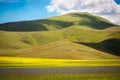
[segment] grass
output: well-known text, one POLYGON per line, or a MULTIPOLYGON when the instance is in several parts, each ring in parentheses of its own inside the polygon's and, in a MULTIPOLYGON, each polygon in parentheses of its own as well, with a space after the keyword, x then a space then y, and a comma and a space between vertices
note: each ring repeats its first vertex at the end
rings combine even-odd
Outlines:
POLYGON ((106 59, 118 59, 120 58, 111 54, 106 53, 92 48, 86 46, 81 44, 74 43, 70 41, 65 39, 66 40, 62 40, 47 44, 35 47, 33 47, 26 49, 17 49, 13 50, 9 49, 5 50, 7 49, 2 49, 0 54, 2 55, 0 56, 7 56, 22 57, 41 58, 51 58, 58 59, 56 58, 61 59, 75 59, 86 60, 86 59, 90 60, 95 59, 93 60, 106 59))
POLYGON ((87 26, 88 28, 97 29, 101 29, 99 30, 104 29, 114 26, 114 24, 107 20, 101 17, 93 15, 87 12, 80 12, 82 13, 74 12, 76 13, 71 13, 59 16, 57 16, 49 18, 51 20, 66 21, 71 22, 76 26, 87 26))
MULTIPOLYGON (((108 48, 103 44, 107 43, 108 40, 106 39, 110 39, 112 38, 118 41, 120 40, 119 33, 120 29, 119 27, 115 27, 110 29, 100 30, 96 30, 85 28, 81 28, 78 26, 74 26, 72 27, 67 28, 60 30, 54 31, 30 32, 10 32, 0 31, 0 37, 1 35, 0 42, 0 55, 3 56, 7 56, 26 57, 38 57, 49 58, 53 58, 72 59, 97 59, 104 58, 108 59, 113 58, 117 58, 119 57, 115 57, 115 53, 114 52, 111 56, 111 51, 108 51, 108 48), (87 43, 96 44, 96 46, 100 46, 100 50, 96 48, 94 49, 89 46, 88 46, 81 44, 77 44, 79 43, 87 43), (105 40, 107 40, 101 45, 98 44, 101 42, 105 40)), ((114 46, 110 46, 112 47, 119 46, 119 45, 117 42, 114 46)), ((117 52, 119 51, 114 51, 117 52)), ((109 43, 111 43, 110 41, 109 43)))
POLYGON ((101 17, 95 16, 89 13, 69 13, 71 14, 67 14, 58 16, 45 19, 39 20, 29 21, 15 22, 11 23, 3 24, 0 25, 0 30, 13 31, 43 31, 56 30, 61 29, 75 25, 78 26, 85 26, 95 29, 104 29, 115 25, 113 24, 109 21, 101 17))
POLYGON ((97 16, 87 13, 69 13, 71 14, 67 14, 54 17, 46 19, 40 20, 20 22, 3 24, 0 25, 0 30, 4 30, 5 29, 7 31, 0 31, 0 56, 7 56, 26 57, 32 57, 49 58, 53 58, 72 59, 105 59, 118 58, 116 54, 120 54, 118 50, 120 46, 119 44, 120 38, 120 27, 118 26, 116 26, 110 22, 109 21, 97 16), (117 40, 117 44, 115 40, 112 45, 111 48, 107 48, 110 46, 106 45, 109 43, 111 46, 111 40, 109 39, 116 40, 117 40), (85 43, 92 44, 94 47, 82 44, 80 43, 85 43), (98 44, 102 42, 102 44, 98 44), (93 45, 94 43, 96 46, 93 45))
POLYGON ((0 76, 0 79, 3 80, 120 80, 120 75, 119 77, 120 73, 114 73, 104 74, 106 73, 102 74, 98 74, 94 73, 92 74, 53 74, 43 75, 29 76, 6 76, 8 77, 4 76, 0 76))
POLYGON ((13 68, 18 67, 16 68, 20 67, 24 68, 23 67, 29 68, 30 67, 40 67, 38 68, 43 67, 72 67, 87 66, 120 66, 120 62, 119 58, 117 61, 117 59, 109 60, 77 60, 63 59, 52 59, 38 58, 28 58, 14 57, 0 57, 0 65, 1 69, 3 66, 3 68, 8 67, 9 69, 9 67, 13 68))
POLYGON ((112 31, 113 28, 109 30, 93 30, 85 28, 85 29, 78 26, 74 26, 72 27, 66 28, 62 30, 53 31, 41 32, 10 32, 0 31, 0 48, 15 48, 15 49, 28 47, 33 46, 35 46, 49 43, 63 39, 67 39, 72 41, 75 42, 84 42, 95 43, 106 39, 113 38, 118 38, 119 40, 119 33, 120 29, 119 26, 116 30, 112 31))

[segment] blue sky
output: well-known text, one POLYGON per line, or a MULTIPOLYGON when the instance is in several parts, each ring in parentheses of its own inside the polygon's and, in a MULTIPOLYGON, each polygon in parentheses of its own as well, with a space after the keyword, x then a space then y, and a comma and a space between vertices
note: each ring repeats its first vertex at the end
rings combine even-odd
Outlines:
MULTIPOLYGON (((12 22, 17 21, 32 20, 40 19, 49 17, 57 15, 63 13, 62 11, 64 11, 64 8, 67 9, 67 12, 72 11, 73 11, 72 9, 77 10, 76 9, 76 8, 74 9, 74 7, 71 8, 71 4, 66 7, 66 3, 65 5, 58 4, 60 3, 64 4, 65 3, 67 2, 68 3, 71 1, 73 2, 71 3, 74 3, 73 1, 76 1, 74 0, 69 0, 69 2, 68 2, 65 0, 56 0, 58 2, 55 3, 53 3, 53 1, 55 2, 55 0, 4 0, 0 0, 0 23, 12 22), (68 9, 66 8, 69 7, 68 9), (63 3, 61 2, 63 1, 63 3), (57 4, 57 8, 56 6, 57 4), (61 7, 62 5, 62 9, 61 7)), ((120 4, 120 0, 114 0, 119 4, 120 4)), ((84 0, 75 0, 77 1, 82 1, 84 0)), ((76 2, 75 5, 78 6, 80 5, 77 5, 76 2)), ((110 0, 106 0, 104 1, 108 1, 110 0)), ((113 19, 112 17, 111 19, 113 19)))
POLYGON ((120 4, 120 0, 116 0, 114 1, 118 4, 120 4))
POLYGON ((44 18, 56 15, 58 14, 55 12, 49 13, 45 7, 50 3, 50 0, 17 0, 19 1, 15 0, 6 0, 2 1, 0 0, 0 23, 11 22, 16 21, 31 20, 44 18))

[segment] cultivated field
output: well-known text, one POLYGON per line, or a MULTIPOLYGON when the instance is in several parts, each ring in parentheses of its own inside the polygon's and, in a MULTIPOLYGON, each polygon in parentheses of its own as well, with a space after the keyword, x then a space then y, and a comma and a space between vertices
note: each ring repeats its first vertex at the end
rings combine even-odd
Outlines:
POLYGON ((0 67, 71 67, 75 66, 73 67, 84 66, 120 66, 120 60, 118 59, 114 60, 116 59, 110 60, 77 60, 63 59, 51 59, 37 58, 28 58, 14 57, 0 57, 0 67))

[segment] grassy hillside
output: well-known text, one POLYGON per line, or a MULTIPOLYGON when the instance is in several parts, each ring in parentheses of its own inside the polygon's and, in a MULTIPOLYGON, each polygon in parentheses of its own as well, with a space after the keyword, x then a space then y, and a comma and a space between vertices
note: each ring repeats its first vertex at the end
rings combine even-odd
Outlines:
POLYGON ((67 14, 53 17, 47 19, 31 21, 27 21, 11 23, 3 24, 0 25, 0 56, 6 56, 35 57, 54 58, 73 59, 103 59, 120 58, 116 56, 120 56, 119 52, 120 46, 120 26, 116 26, 107 20, 97 16, 93 16, 92 14, 86 13, 71 13, 67 14))
POLYGON ((56 16, 48 19, 54 20, 65 21, 71 22, 76 26, 85 26, 89 28, 96 29, 103 29, 108 28, 114 26, 114 24, 107 20, 101 17, 93 15, 87 12, 83 12, 79 13, 78 12, 76 13, 71 13, 59 16, 56 16))
POLYGON ((88 47, 81 44, 74 43, 68 40, 61 40, 59 41, 58 41, 44 45, 37 47, 31 48, 23 51, 24 53, 16 55, 16 56, 25 57, 37 57, 39 56, 43 58, 52 58, 67 59, 82 59, 80 60, 89 59, 106 59, 119 58, 113 55, 109 54, 108 54, 104 52, 88 47))
MULTIPOLYGON (((100 30, 96 30, 85 28, 81 28, 78 26, 74 26, 72 27, 71 27, 55 31, 51 31, 33 32, 9 32, 1 31, 0 33, 3 33, 1 34, 0 43, 0 55, 3 56, 11 56, 30 57, 39 57, 50 58, 54 58, 73 59, 105 59, 118 58, 119 54, 119 52, 115 52, 119 50, 119 44, 120 43, 112 42, 112 44, 116 44, 111 46, 111 48, 117 47, 116 50, 108 49, 106 49, 110 46, 106 46, 106 45, 108 42, 109 41, 103 41, 105 40, 113 38, 118 40, 118 42, 120 41, 119 35, 120 29, 119 27, 115 27, 110 29, 100 30), (117 56, 113 56, 117 54, 118 54, 117 56), (87 44, 91 44, 92 45, 87 45, 87 44), (113 29, 116 28, 117 30, 113 29), (93 48, 90 48, 91 47, 93 48)), ((111 42, 109 42, 110 44, 111 42)))
POLYGON ((64 39, 66 39, 70 40, 74 42, 83 42, 96 43, 107 39, 114 38, 120 39, 119 34, 120 36, 120 27, 115 27, 110 29, 100 30, 96 30, 92 29, 84 28, 80 26, 73 26, 71 27, 55 31, 49 31, 33 32, 12 32, 0 31, 0 45, 1 43, 0 47, 2 48, 6 47, 11 48, 19 48, 17 49, 24 47, 22 48, 32 46, 38 46, 44 44, 45 44, 56 41, 64 39))
POLYGON ((16 22, 10 23, 0 24, 0 30, 11 31, 43 31, 56 30, 72 26, 84 26, 95 29, 103 29, 108 28, 114 26, 114 24, 113 24, 109 21, 101 17, 95 16, 89 13, 85 12, 81 13, 71 13, 63 15, 58 16, 45 19, 39 20, 28 21, 16 22))

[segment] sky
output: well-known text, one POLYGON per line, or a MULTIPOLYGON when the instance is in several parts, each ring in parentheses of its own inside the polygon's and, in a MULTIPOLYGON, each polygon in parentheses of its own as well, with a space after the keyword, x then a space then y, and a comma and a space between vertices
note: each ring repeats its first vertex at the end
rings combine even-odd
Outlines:
POLYGON ((120 25, 120 0, 0 0, 0 24, 2 23, 11 22, 22 21, 29 20, 33 20, 46 18, 54 16, 71 12, 88 12, 105 18, 110 20, 112 22, 116 24, 120 25))

